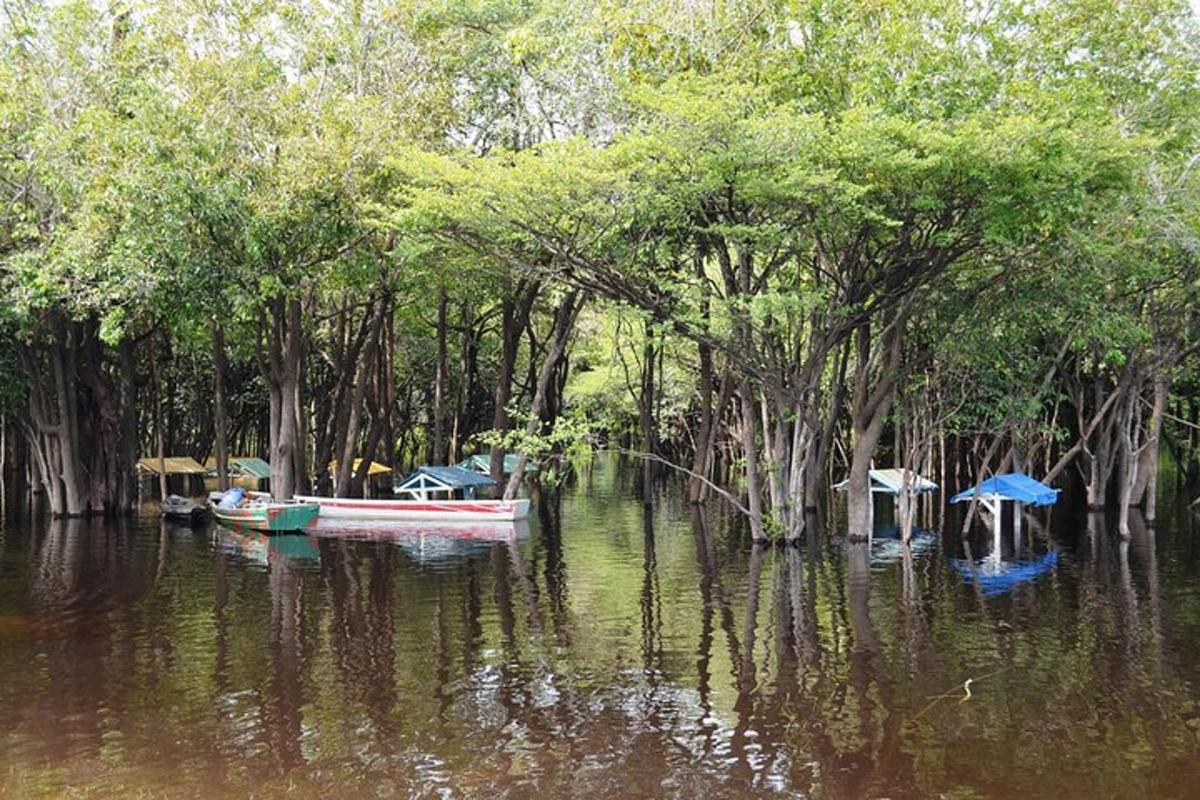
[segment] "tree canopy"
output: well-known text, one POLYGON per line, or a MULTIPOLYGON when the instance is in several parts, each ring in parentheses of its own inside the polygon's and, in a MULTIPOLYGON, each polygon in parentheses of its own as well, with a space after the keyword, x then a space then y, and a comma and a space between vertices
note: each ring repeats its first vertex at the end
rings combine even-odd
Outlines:
POLYGON ((1 399, 15 459, 62 515, 129 508, 134 457, 154 447, 224 460, 233 448, 269 458, 274 491, 362 492, 370 460, 401 466, 488 450, 497 478, 508 448, 551 460, 571 445, 616 446, 646 458, 646 490, 663 467, 689 473, 693 501, 720 489, 749 514, 753 537, 796 536, 833 476, 849 475, 851 535, 868 528, 867 469, 878 458, 925 471, 960 472, 934 441, 974 454, 974 471, 1012 464, 1058 481, 1079 474, 1091 504, 1152 507, 1162 426, 1198 415, 1189 387, 1199 343, 1197 22, 1186 2, 1062 3, 793 0, 751 3, 426 1, 113 4, 12 2, 0 24, 0 291, 1 399))

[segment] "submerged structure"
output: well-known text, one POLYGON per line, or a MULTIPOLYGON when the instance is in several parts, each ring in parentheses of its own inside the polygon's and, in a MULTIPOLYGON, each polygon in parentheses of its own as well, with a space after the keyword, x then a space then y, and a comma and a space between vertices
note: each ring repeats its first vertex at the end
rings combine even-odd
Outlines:
POLYGON ((456 466, 420 466, 409 475, 393 484, 393 493, 398 496, 424 500, 441 498, 446 499, 473 499, 477 489, 496 487, 496 482, 486 475, 456 466))
MULTIPOLYGON (((914 472, 901 468, 889 468, 887 469, 871 469, 868 474, 871 492, 886 494, 897 497, 906 491, 911 495, 927 494, 938 490, 938 485, 914 472)), ((834 489, 840 491, 846 491, 850 485, 848 479, 835 484, 834 489)))
POLYGON ((1008 592, 1020 584, 1030 582, 1054 569, 1058 562, 1058 554, 1052 550, 1033 560, 1021 560, 1018 556, 1012 561, 1004 561, 1001 552, 1001 537, 1003 502, 1014 502, 1013 521, 1014 549, 1019 551, 1022 518, 1019 506, 1047 506, 1057 503, 1059 491, 1023 473, 1015 472, 995 476, 953 496, 949 502, 958 503, 975 499, 993 516, 993 546, 991 554, 981 560, 953 559, 951 565, 967 583, 976 585, 985 597, 994 597, 1008 592))
MULTIPOLYGON (((908 535, 902 534, 902 540, 907 541, 912 532, 912 522, 915 511, 915 500, 921 496, 931 494, 939 489, 937 484, 908 469, 902 468, 888 468, 868 470, 869 489, 872 501, 868 505, 871 523, 868 530, 874 528, 874 495, 883 494, 893 497, 896 502, 897 516, 908 521, 908 535)), ((845 492, 849 490, 850 480, 846 479, 834 485, 834 490, 845 492)))
MULTIPOLYGON (((484 475, 490 474, 490 456, 486 454, 475 454, 467 457, 454 466, 458 468, 467 470, 484 475)), ((519 459, 519 453, 506 453, 503 460, 503 471, 504 475, 510 475, 516 470, 519 459)), ((539 468, 531 459, 527 459, 524 469, 525 474, 537 473, 539 468)))
MULTIPOLYGON (((1059 490, 1048 486, 1022 473, 1014 472, 995 476, 984 481, 977 486, 960 492, 950 499, 952 504, 970 500, 977 497, 978 501, 993 517, 995 536, 999 536, 1001 528, 1003 503, 1007 501, 1022 505, 1042 506, 1051 505, 1057 502, 1059 490)), ((1013 517, 1014 530, 1019 531, 1021 517, 1019 511, 1015 511, 1013 517)))

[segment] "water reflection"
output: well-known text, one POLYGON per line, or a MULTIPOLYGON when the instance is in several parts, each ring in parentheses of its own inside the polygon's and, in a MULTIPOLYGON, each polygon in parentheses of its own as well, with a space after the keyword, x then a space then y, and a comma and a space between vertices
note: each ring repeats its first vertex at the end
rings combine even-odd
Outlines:
POLYGON ((914 556, 921 557, 926 555, 936 548, 939 537, 935 531, 917 526, 914 527, 910 540, 906 543, 902 541, 901 530, 894 523, 876 527, 871 540, 871 565, 881 565, 901 561, 914 556))
POLYGON ((1134 519, 1126 543, 1098 515, 1028 519, 1019 537, 952 539, 924 530, 906 547, 882 535, 848 546, 815 516, 796 545, 767 549, 747 547, 744 527, 718 510, 689 507, 668 497, 648 509, 603 465, 587 474, 591 489, 541 493, 530 527, 497 536, 461 536, 427 529, 386 535, 258 537, 211 528, 190 533, 147 521, 131 527, 79 521, 11 530, 0 546, 1 709, 8 724, 0 734, 0 795, 59 795, 68 783, 102 796, 144 793, 173 795, 674 797, 1187 796, 1198 775, 1200 597, 1196 553, 1184 530, 1134 519), (1006 575, 1052 553, 1055 568, 1002 592, 990 592, 980 570, 1000 564, 1006 575), (970 585, 955 562, 971 563, 970 585))
POLYGON ((967 558, 951 559, 950 564, 966 584, 972 587, 985 598, 993 598, 1013 591, 1024 584, 1031 584, 1058 567, 1059 557, 1055 544, 1045 535, 1045 529, 1035 516, 1024 514, 1018 506, 1013 512, 1014 523, 1010 534, 1011 548, 1006 557, 1003 534, 1000 529, 994 527, 988 551, 982 558, 974 558, 969 542, 963 542, 967 558), (1037 532, 1041 534, 1042 552, 1037 552, 1039 547, 1035 542, 1037 532))
MULTIPOLYGON (((295 567, 307 563, 317 563, 321 559, 315 537, 301 534, 269 535, 252 532, 236 532, 218 525, 214 527, 212 535, 215 547, 218 551, 236 556, 249 562, 264 567, 273 564, 281 564, 280 572, 286 571, 283 567, 295 567)), ((168 540, 164 535, 160 545, 164 549, 168 540)))

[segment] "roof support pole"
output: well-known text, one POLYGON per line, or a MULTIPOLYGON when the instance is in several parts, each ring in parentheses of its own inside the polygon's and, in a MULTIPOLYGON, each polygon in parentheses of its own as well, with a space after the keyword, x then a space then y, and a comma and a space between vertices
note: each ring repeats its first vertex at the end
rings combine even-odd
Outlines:
POLYGON ((874 504, 875 496, 873 492, 868 491, 867 496, 867 526, 866 537, 868 545, 872 543, 875 523, 874 514, 874 504))
POLYGON ((994 537, 998 554, 1001 538, 1003 501, 997 499, 995 503, 994 524, 994 537))
POLYGON ((1022 504, 1014 503, 1013 510, 1013 529, 1014 547, 1016 555, 1019 561, 1021 545, 1022 523, 1022 515, 1023 509, 1022 504))
POLYGON ((996 497, 993 503, 993 547, 990 557, 997 566, 1002 558, 1002 541, 1001 537, 1002 525, 1002 515, 1003 501, 996 497))

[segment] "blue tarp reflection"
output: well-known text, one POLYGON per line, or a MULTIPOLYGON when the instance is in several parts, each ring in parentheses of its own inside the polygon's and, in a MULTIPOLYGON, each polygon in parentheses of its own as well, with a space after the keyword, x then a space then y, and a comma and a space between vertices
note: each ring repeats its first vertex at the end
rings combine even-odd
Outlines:
POLYGON ((974 562, 963 559, 951 559, 951 565, 963 578, 965 583, 973 585, 977 582, 984 596, 992 597, 1007 593, 1020 584, 1033 581, 1040 576, 1054 569, 1058 562, 1058 553, 1048 552, 1038 560, 1010 562, 992 560, 987 558, 974 562))

